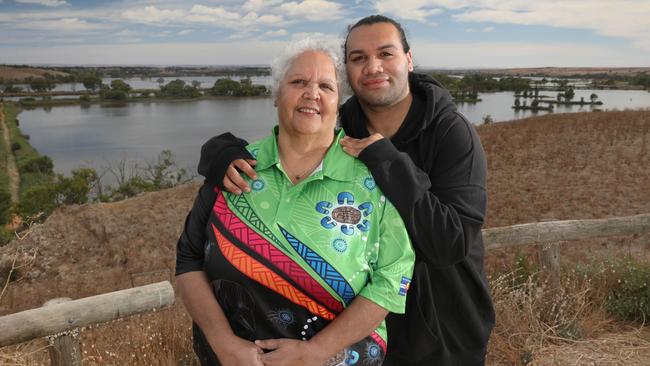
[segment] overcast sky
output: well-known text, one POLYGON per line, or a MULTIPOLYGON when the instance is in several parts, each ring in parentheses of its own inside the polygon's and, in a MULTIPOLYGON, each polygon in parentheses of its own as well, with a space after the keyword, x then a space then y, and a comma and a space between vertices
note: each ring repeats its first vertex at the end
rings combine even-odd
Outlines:
POLYGON ((268 65, 280 47, 293 39, 315 34, 334 39, 342 38, 347 25, 366 15, 381 13, 398 19, 405 27, 413 49, 416 64, 425 67, 450 68, 484 67, 595 66, 611 67, 650 66, 650 0, 382 0, 360 1, 308 0, 282 1, 268 0, 138 1, 0 0, 0 63, 59 64, 240 65, 268 65))

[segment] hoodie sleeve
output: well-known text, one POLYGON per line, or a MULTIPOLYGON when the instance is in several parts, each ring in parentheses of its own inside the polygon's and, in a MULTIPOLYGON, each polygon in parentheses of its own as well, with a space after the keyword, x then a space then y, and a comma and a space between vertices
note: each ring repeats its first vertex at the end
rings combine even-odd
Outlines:
POLYGON ((226 189, 223 186, 223 180, 227 169, 231 162, 237 159, 253 159, 253 156, 247 151, 246 146, 248 145, 247 141, 236 137, 230 133, 225 133, 220 135, 213 137, 203 144, 198 168, 198 172, 205 177, 209 184, 215 185, 221 189, 226 189))
POLYGON ((477 134, 471 125, 460 114, 454 113, 448 120, 438 124, 437 128, 427 133, 423 143, 427 156, 415 158, 427 171, 417 166, 409 154, 399 151, 388 138, 377 141, 362 151, 359 157, 370 169, 375 180, 386 196, 398 210, 406 225, 414 247, 418 256, 424 255, 434 267, 443 267, 455 264, 467 257, 471 246, 481 239, 481 228, 483 224, 487 201, 486 184, 487 168, 484 153, 477 134))

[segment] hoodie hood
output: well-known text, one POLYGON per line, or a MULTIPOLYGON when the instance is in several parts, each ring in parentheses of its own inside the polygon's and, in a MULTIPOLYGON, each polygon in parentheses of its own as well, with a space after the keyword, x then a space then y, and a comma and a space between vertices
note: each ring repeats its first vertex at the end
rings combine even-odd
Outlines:
MULTIPOLYGON (((409 73, 409 87, 414 99, 413 103, 420 103, 424 105, 422 109, 425 112, 423 118, 411 118, 414 111, 413 104, 411 107, 403 123, 391 140, 397 143, 408 143, 419 135, 435 121, 440 120, 439 115, 455 114, 456 108, 449 93, 440 82, 425 74, 409 73)), ((368 137, 369 133, 366 125, 367 119, 356 96, 352 95, 340 108, 341 126, 350 137, 361 138, 368 137)))

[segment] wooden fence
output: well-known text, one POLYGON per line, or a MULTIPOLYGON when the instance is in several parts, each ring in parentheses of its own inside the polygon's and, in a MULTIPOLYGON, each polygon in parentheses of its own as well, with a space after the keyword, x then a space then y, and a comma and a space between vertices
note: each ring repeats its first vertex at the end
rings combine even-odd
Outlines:
MULTIPOLYGON (((174 301, 174 292, 169 280, 154 284, 109 293, 77 300, 56 301, 38 309, 34 309, 0 317, 0 347, 18 343, 37 338, 49 336, 53 345, 50 352, 52 365, 82 365, 77 337, 78 328, 118 319, 132 315, 151 311, 172 305, 174 301)), ((548 221, 482 230, 487 250, 537 244, 542 244, 542 267, 548 272, 553 286, 559 287, 560 260, 559 242, 601 237, 638 235, 650 233, 650 213, 635 216, 588 220, 548 221)))
POLYGON ((50 351, 50 357, 52 366, 67 365, 77 366, 81 365, 81 355, 79 351, 78 328, 116 320, 129 316, 153 311, 167 307, 173 304, 175 299, 173 288, 169 280, 157 283, 103 294, 76 300, 64 299, 56 299, 47 303, 43 307, 24 311, 0 317, 0 347, 6 346, 27 341, 33 339, 48 336, 53 346, 50 351))

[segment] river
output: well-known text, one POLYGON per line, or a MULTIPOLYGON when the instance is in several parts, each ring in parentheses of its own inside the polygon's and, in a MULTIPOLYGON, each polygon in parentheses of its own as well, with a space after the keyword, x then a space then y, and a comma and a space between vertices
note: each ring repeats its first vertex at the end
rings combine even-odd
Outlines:
MULTIPOLYGON (((49 156, 53 159, 56 171, 65 174, 76 167, 83 166, 101 167, 124 158, 130 161, 141 161, 154 159, 164 148, 173 151, 179 165, 195 172, 202 143, 212 136, 229 131, 252 142, 269 134, 276 121, 276 113, 271 98, 240 98, 166 102, 138 102, 108 105, 93 104, 88 106, 73 105, 25 110, 18 115, 22 132, 30 136, 30 143, 41 153, 49 156)), ((481 103, 460 103, 457 108, 473 123, 481 123, 485 115, 490 115, 494 121, 504 121, 528 117, 535 114, 529 111, 514 111, 511 107, 514 101, 513 92, 480 93, 481 103)), ((645 91, 601 90, 576 90, 575 101, 583 97, 588 101, 591 93, 596 93, 604 104, 598 108, 604 110, 650 108, 650 93, 645 91)), ((554 113, 589 111, 591 106, 558 106, 554 113)), ((554 97, 555 93, 542 93, 554 97)), ((549 112, 539 112, 540 116, 549 112)))

